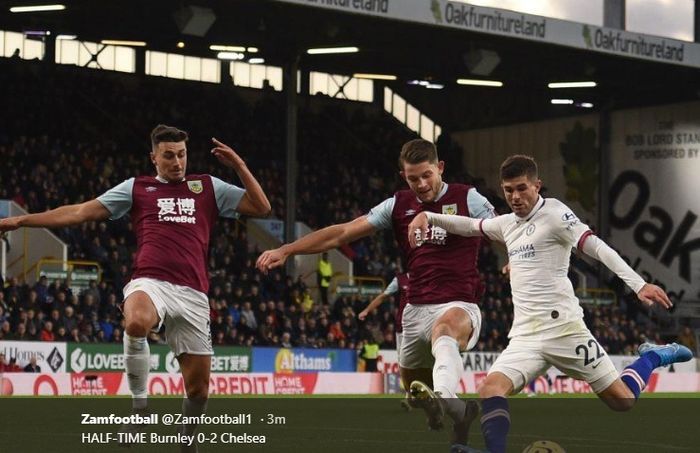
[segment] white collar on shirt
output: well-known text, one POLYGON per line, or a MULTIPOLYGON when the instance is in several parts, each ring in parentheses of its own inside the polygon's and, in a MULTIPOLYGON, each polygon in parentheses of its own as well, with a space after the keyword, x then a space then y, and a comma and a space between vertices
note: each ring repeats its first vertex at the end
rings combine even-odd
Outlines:
MULTIPOLYGON (((158 175, 154 178, 157 180, 162 183, 168 183, 170 182, 163 178, 158 175)), ((184 176, 180 182, 185 181, 186 177, 185 179, 184 176)))
POLYGON ((545 201, 542 197, 538 195, 538 200, 531 211, 530 212, 526 217, 521 217, 516 214, 513 215, 515 215, 518 223, 525 222, 529 221, 542 207, 543 206, 545 201))
MULTIPOLYGON (((444 196, 448 189, 448 184, 443 182, 442 187, 439 192, 437 197, 431 202, 437 202, 444 196)), ((419 203, 423 203, 417 196, 416 198, 419 203)))

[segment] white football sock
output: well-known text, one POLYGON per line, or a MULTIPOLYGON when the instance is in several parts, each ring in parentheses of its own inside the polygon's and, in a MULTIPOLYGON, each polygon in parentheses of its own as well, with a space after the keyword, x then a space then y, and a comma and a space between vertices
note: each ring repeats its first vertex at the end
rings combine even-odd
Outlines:
POLYGON ((432 353, 435 359, 433 370, 433 375, 434 391, 439 392, 446 403, 446 410, 449 416, 455 421, 459 421, 463 419, 466 407, 466 403, 458 398, 456 393, 463 370, 462 360, 459 351, 458 343, 454 338, 444 335, 435 340, 432 345, 432 353))
POLYGON ((124 332, 123 341, 124 345, 125 369, 129 388, 133 396, 133 409, 142 409, 146 407, 147 403, 147 382, 150 365, 150 348, 148 343, 146 337, 132 337, 124 332))

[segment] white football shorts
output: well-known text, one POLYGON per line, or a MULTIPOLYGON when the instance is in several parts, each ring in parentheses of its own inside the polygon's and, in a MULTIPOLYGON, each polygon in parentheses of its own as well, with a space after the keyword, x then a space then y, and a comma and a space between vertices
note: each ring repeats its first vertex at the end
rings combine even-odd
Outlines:
POLYGON ((437 304, 407 304, 403 314, 402 324, 403 328, 401 346, 399 353, 399 363, 401 367, 410 369, 423 368, 433 368, 434 358, 432 354, 432 330, 435 323, 444 313, 452 308, 460 308, 469 316, 472 326, 472 332, 466 350, 472 349, 477 343, 481 326, 481 312, 477 304, 459 301, 437 304))
POLYGON ((611 385, 617 378, 619 374, 610 358, 581 320, 562 325, 557 336, 548 331, 545 339, 542 335, 527 335, 511 338, 508 347, 499 355, 488 373, 501 372, 513 382, 514 393, 518 393, 528 383, 537 377, 546 373, 551 365, 572 378, 587 382, 596 393, 600 393, 611 385))
POLYGON ((142 291, 148 295, 155 306, 159 319, 158 325, 153 330, 158 331, 163 323, 165 326, 165 338, 167 343, 176 356, 185 353, 197 355, 213 355, 212 343, 210 330, 209 304, 207 295, 188 287, 150 278, 138 278, 131 281, 125 286, 123 291, 125 300, 136 291, 142 291))

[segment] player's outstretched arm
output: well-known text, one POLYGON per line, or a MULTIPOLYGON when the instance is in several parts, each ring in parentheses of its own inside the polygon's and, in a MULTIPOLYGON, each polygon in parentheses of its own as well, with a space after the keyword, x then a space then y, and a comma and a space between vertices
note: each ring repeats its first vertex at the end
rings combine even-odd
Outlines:
POLYGON ((416 247, 420 241, 417 235, 417 231, 420 231, 420 238, 421 242, 425 238, 428 231, 428 223, 440 227, 451 233, 463 236, 477 236, 482 235, 479 226, 481 220, 463 216, 440 214, 425 211, 418 214, 409 225, 408 230, 408 237, 411 247, 416 247))
POLYGON ((436 214, 438 213, 427 212, 428 221, 433 225, 440 227, 451 233, 463 236, 480 236, 481 232, 479 226, 482 220, 464 216, 458 215, 436 214))
POLYGON ((265 273, 269 270, 283 265, 288 257, 299 254, 311 254, 323 252, 343 245, 374 233, 375 227, 371 225, 365 216, 356 219, 350 222, 330 226, 316 231, 297 240, 292 243, 284 245, 276 249, 270 250, 262 253, 256 263, 256 267, 261 271, 265 273))
POLYGON ((655 285, 647 283, 623 260, 617 252, 607 245, 604 241, 593 235, 589 235, 583 239, 582 251, 593 258, 597 259, 607 267, 626 283, 637 295, 640 300, 646 305, 659 304, 669 310, 673 305, 665 292, 659 287, 655 285))
POLYGON ((21 227, 34 227, 57 228, 79 224, 88 221, 109 219, 110 213, 102 203, 95 199, 83 203, 71 205, 66 205, 55 209, 40 213, 23 215, 2 219, 0 219, 0 232, 11 231, 21 227))
POLYGON ((230 147, 214 138, 211 139, 215 146, 210 152, 224 165, 234 170, 240 178, 242 184, 246 191, 237 208, 237 211, 243 214, 259 217, 267 217, 271 211, 271 205, 261 186, 248 168, 244 160, 230 147))
POLYGON ((363 321, 364 321, 368 314, 374 310, 380 305, 381 305, 388 295, 389 294, 381 293, 374 298, 368 305, 368 306, 364 309, 358 314, 358 318, 363 321))

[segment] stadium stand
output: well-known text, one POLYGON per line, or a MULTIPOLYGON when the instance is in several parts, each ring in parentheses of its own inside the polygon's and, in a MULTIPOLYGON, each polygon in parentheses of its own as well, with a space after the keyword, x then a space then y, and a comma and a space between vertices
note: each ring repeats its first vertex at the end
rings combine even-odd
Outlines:
MULTIPOLYGON (((32 213, 93 198, 129 176, 151 171, 146 138, 149 129, 159 122, 173 123, 191 132, 189 172, 203 171, 231 180, 207 155, 208 136, 220 136, 231 142, 250 163, 272 202, 274 218, 284 218, 284 169, 276 159, 282 146, 284 109, 279 94, 189 82, 21 61, 0 61, 0 94, 11 104, 23 102, 22 110, 2 109, 0 119, 6 126, 0 133, 0 154, 5 164, 0 169, 0 199, 11 199, 32 213)), ((210 305, 212 337, 215 345, 240 345, 360 348, 362 339, 371 334, 382 348, 394 348, 394 313, 398 304, 392 299, 361 323, 355 316, 368 301, 358 296, 341 296, 328 306, 314 300, 305 284, 275 272, 263 277, 253 266, 259 250, 251 249, 243 223, 218 221, 211 243, 209 270, 211 277, 210 305)), ((413 134, 378 109, 327 99, 304 99, 300 114, 298 200, 297 217, 313 228, 353 219, 381 201, 401 184, 395 169, 396 149, 413 134)), ((73 293, 65 281, 41 279, 31 287, 9 278, 0 294, 0 339, 122 343, 122 316, 118 308, 136 244, 128 220, 87 224, 57 232, 69 245, 70 259, 96 260, 103 268, 103 278, 78 295, 73 293)), ((586 321, 608 353, 633 354, 642 340, 662 341, 649 317, 620 293, 618 305, 585 307, 586 321)), ((506 334, 514 317, 508 281, 500 272, 497 255, 488 244, 483 247, 479 262, 487 287, 482 306, 484 322, 476 351, 501 351, 507 344, 506 334)), ((355 261, 355 275, 379 276, 388 281, 402 268, 389 235, 355 243, 346 252, 355 261)), ((451 169, 450 180, 472 181, 503 212, 505 203, 479 179, 458 172, 460 151, 444 136, 437 142, 451 169)), ((151 334, 151 342, 163 343, 161 335, 151 334)))

